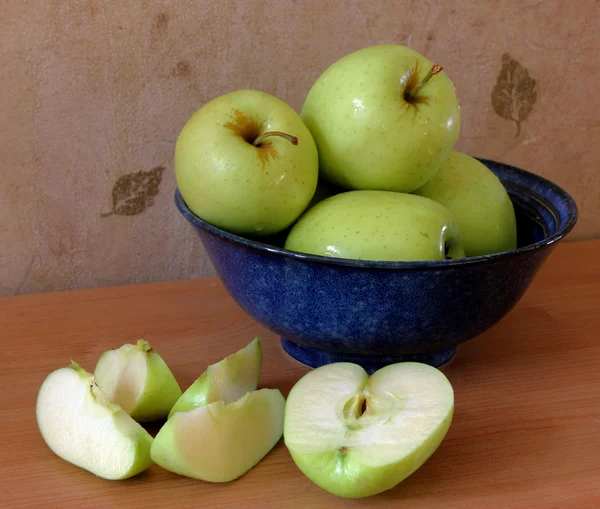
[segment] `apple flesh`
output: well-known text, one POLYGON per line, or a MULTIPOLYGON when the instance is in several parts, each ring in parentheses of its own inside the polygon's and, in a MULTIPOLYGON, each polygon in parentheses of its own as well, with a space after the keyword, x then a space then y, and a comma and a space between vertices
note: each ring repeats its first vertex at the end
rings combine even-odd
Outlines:
POLYGON ((441 68, 414 50, 400 45, 387 44, 368 47, 343 57, 325 70, 310 89, 301 111, 302 118, 312 134, 317 146, 319 155, 319 171, 324 178, 347 189, 367 189, 410 192, 421 186, 433 176, 455 145, 460 132, 460 109, 452 82, 441 68))
POLYGON ((448 258, 459 258, 464 256, 458 225, 450 211, 435 201, 415 195, 385 191, 370 191, 366 190, 341 193, 323 200, 305 213, 292 228, 285 243, 285 248, 293 251, 324 256, 364 260, 391 261, 441 260, 448 258))
POLYGON ((366 497, 391 489, 423 465, 439 446, 450 427, 454 406, 454 396, 451 384, 440 371, 427 365, 409 362, 386 366, 369 377, 360 366, 349 363, 335 363, 318 368, 308 373, 295 384, 288 397, 285 410, 284 439, 295 463, 306 476, 320 487, 338 496, 352 498, 366 497))
POLYGON ((225 405, 236 401, 247 393, 257 389, 262 363, 262 346, 259 338, 255 338, 252 342, 242 349, 232 354, 219 362, 208 367, 206 371, 187 389, 174 405, 169 414, 170 419, 175 412, 185 412, 201 406, 222 400, 225 405))
POLYGON ((189 208, 202 219, 218 227, 236 234, 261 237, 274 234, 286 228, 304 211, 315 191, 318 175, 318 154, 313 138, 298 114, 285 102, 267 93, 253 90, 239 90, 211 100, 194 113, 184 126, 177 139, 174 162, 176 181, 182 196, 189 208))
POLYGON ((435 200, 449 209, 455 216, 461 232, 464 249, 467 256, 487 255, 515 249, 517 245, 517 229, 514 208, 507 191, 498 177, 486 166, 475 158, 460 152, 452 152, 432 179, 414 193, 435 200))
POLYGON ((282 436, 285 400, 278 389, 262 389, 257 391, 247 393, 240 399, 226 406, 223 401, 217 401, 186 412, 177 412, 165 423, 155 438, 151 451, 152 460, 166 469, 181 475, 212 482, 229 482, 243 475, 258 463, 277 443, 282 436))
POLYGON ((110 399, 118 404, 138 422, 146 422, 166 418, 169 412, 182 393, 180 388, 173 374, 159 354, 153 350, 150 344, 144 340, 139 340, 136 345, 126 344, 118 349, 104 352, 97 363, 94 374, 98 385, 110 399))
POLYGON ((47 445, 59 457, 102 478, 113 480, 129 478, 143 471, 151 465, 150 450, 153 438, 118 405, 110 400, 97 385, 93 376, 74 361, 70 366, 59 369, 49 374, 43 383, 38 394, 36 405, 36 416, 39 429, 47 445))

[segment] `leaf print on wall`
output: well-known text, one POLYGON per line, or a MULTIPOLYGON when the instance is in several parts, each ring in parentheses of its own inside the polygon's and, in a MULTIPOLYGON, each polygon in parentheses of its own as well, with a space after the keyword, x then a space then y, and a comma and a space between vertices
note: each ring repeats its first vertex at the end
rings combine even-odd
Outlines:
POLYGON ((500 117, 515 122, 517 127, 517 131, 515 136, 519 136, 521 129, 521 122, 525 120, 530 114, 537 99, 536 81, 530 77, 528 70, 524 67, 507 53, 502 55, 502 67, 497 79, 497 82, 492 91, 491 98, 492 104, 495 111, 500 117))
POLYGON ((158 166, 147 172, 142 171, 126 174, 118 178, 113 186, 112 193, 112 209, 110 212, 101 214, 101 217, 106 217, 112 215, 130 216, 139 214, 154 204, 154 197, 158 194, 160 185, 162 180, 162 175, 165 169, 163 166, 158 166))

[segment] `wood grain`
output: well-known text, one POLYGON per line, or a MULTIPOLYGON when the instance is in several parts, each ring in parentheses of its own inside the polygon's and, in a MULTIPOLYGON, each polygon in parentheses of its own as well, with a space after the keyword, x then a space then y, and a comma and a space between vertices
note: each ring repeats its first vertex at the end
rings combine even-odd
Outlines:
POLYGON ((161 507, 233 507, 324 508, 353 507, 468 508, 600 508, 600 376, 596 373, 600 354, 600 240, 561 244, 551 256, 518 306, 499 324, 479 338, 462 346, 456 358, 445 370, 456 391, 456 414, 448 436, 430 460, 403 484, 383 495, 356 501, 341 500, 316 487, 297 470, 282 442, 247 475, 228 485, 209 484, 174 475, 155 465, 137 478, 119 482, 102 480, 55 457, 44 443, 36 427, 34 409, 37 390, 48 373, 74 359, 92 371, 101 352, 144 336, 163 356, 185 388, 209 365, 246 344, 255 334, 264 339, 265 353, 261 386, 280 388, 285 395, 306 369, 284 355, 275 336, 258 325, 236 306, 216 278, 3 298, 0 302, 0 378, 2 413, 0 481, 1 507, 22 508, 55 507, 72 508, 161 507))

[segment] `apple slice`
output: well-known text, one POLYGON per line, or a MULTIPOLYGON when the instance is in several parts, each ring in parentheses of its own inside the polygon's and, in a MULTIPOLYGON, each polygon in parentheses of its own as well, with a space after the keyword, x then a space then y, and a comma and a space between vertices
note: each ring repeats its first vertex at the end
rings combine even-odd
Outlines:
POLYGON ((166 469, 181 475, 212 482, 229 482, 241 476, 257 464, 277 443, 282 436, 285 401, 278 389, 262 389, 257 391, 246 393, 241 399, 227 405, 221 400, 199 407, 187 412, 177 412, 166 422, 156 436, 151 449, 151 456, 154 462, 166 469))
POLYGON ((73 361, 71 366, 58 369, 50 374, 44 381, 38 394, 36 406, 36 416, 39 429, 47 445, 59 457, 100 477, 111 480, 128 478, 141 472, 151 465, 150 450, 153 438, 118 405, 110 400, 95 383, 93 376, 73 361))
POLYGON ((262 363, 262 348, 260 338, 255 338, 251 343, 217 363, 209 366, 203 374, 188 388, 174 405, 169 414, 169 418, 176 412, 185 412, 210 403, 221 400, 226 405, 237 400, 247 393, 257 389, 262 363))
POLYGON ((173 374, 159 354, 154 351, 149 343, 141 338, 136 345, 126 344, 115 350, 110 350, 102 354, 96 366, 94 374, 98 385, 107 395, 111 400, 117 403, 138 422, 146 422, 166 418, 169 412, 182 393, 180 388, 173 374))
POLYGON ((453 416, 454 396, 451 384, 439 370, 424 364, 410 362, 385 366, 370 377, 360 366, 349 363, 330 364, 311 371, 298 381, 289 394, 285 411, 284 441, 296 464, 305 475, 320 487, 341 497, 358 498, 373 495, 392 488, 419 468, 435 451, 447 433, 453 416))

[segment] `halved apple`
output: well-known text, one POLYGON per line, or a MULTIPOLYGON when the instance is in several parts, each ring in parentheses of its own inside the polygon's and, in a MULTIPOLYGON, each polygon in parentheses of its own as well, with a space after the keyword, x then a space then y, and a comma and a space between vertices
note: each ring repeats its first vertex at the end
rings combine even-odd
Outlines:
POLYGON ((117 403, 138 422, 146 422, 166 418, 169 412, 182 393, 180 388, 172 372, 158 353, 152 349, 151 345, 141 338, 136 345, 126 344, 118 349, 106 351, 102 354, 96 366, 94 374, 98 385, 107 395, 111 400, 117 403))
POLYGON ((277 443, 282 436, 285 401, 278 389, 263 389, 246 393, 241 399, 227 405, 221 400, 184 412, 176 412, 163 426, 156 436, 151 449, 151 459, 164 468, 185 476, 212 482, 229 482, 241 476, 258 463, 277 443))
POLYGON ((391 489, 423 465, 441 443, 451 424, 454 406, 454 393, 450 383, 441 371, 427 365, 409 362, 386 366, 369 377, 362 367, 349 363, 329 364, 309 372, 296 383, 288 396, 285 412, 284 441, 295 463, 306 476, 322 488, 341 497, 357 498, 369 496, 391 489))
POLYGON ((260 339, 257 337, 245 347, 227 357, 219 362, 209 366, 203 374, 187 389, 174 405, 169 414, 169 418, 176 412, 185 412, 210 403, 221 400, 226 405, 237 400, 247 393, 257 389, 262 363, 262 348, 260 339))
POLYGON ((58 369, 50 374, 43 383, 38 394, 36 406, 36 416, 39 429, 47 445, 59 457, 100 477, 113 480, 131 477, 151 466, 150 451, 153 438, 117 404, 111 401, 96 384, 93 376, 73 361, 71 366, 58 369))

